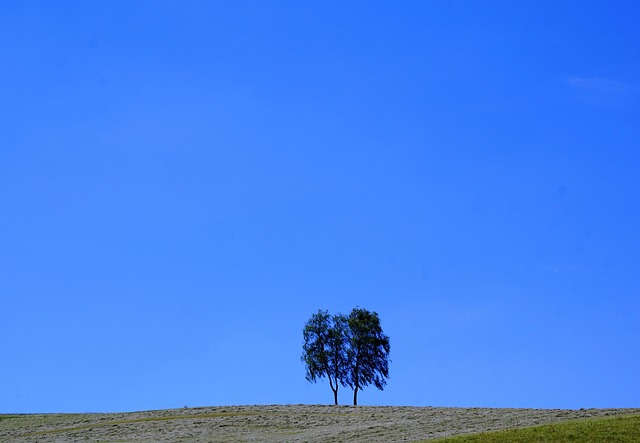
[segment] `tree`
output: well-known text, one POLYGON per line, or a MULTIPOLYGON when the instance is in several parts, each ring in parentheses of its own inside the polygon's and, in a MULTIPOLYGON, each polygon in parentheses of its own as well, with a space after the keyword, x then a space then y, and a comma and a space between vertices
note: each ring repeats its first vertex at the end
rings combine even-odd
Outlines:
POLYGON ((348 318, 349 346, 348 356, 349 366, 345 382, 354 390, 354 405, 357 405, 357 395, 359 390, 371 384, 375 385, 378 389, 383 390, 389 375, 389 358, 390 348, 389 337, 383 333, 378 314, 361 308, 354 308, 348 318))
POLYGON ((306 324, 303 331, 304 342, 303 347, 303 353, 301 359, 306 364, 306 380, 315 383, 318 379, 327 378, 334 395, 334 404, 338 405, 338 394, 339 384, 346 386, 348 363, 348 336, 347 331, 349 326, 347 318, 340 314, 332 316, 326 311, 319 310, 306 324))

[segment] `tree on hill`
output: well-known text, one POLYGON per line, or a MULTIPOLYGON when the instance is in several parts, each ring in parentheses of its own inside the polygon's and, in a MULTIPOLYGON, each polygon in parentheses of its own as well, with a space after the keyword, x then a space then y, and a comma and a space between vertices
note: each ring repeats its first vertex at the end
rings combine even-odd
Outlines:
POLYGON ((351 387, 354 391, 354 405, 357 405, 357 392, 372 383, 381 391, 386 384, 386 380, 389 376, 389 356, 390 350, 389 337, 383 333, 377 313, 360 308, 354 308, 348 318, 340 314, 331 316, 327 311, 320 310, 309 319, 303 331, 304 341, 302 359, 306 366, 306 377, 308 381, 313 382, 326 377, 334 394, 334 403, 338 405, 338 391, 339 385, 351 387))
POLYGON ((348 317, 349 333, 349 363, 348 376, 346 382, 354 391, 353 404, 357 406, 357 395, 359 390, 371 384, 382 391, 389 376, 389 360, 390 346, 389 337, 383 332, 378 314, 361 308, 354 308, 348 317))
POLYGON ((339 314, 332 316, 326 311, 319 310, 307 323, 303 331, 304 342, 302 360, 306 366, 306 380, 315 383, 318 379, 327 378, 334 395, 334 404, 338 405, 338 394, 339 384, 346 385, 348 362, 348 340, 347 335, 348 323, 347 318, 339 314))

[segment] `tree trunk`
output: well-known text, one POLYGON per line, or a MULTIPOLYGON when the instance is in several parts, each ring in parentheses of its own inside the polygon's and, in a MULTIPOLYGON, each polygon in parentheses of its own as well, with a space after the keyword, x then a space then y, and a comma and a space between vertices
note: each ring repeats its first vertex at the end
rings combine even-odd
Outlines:
POLYGON ((334 404, 337 405, 338 405, 338 391, 339 387, 338 382, 336 379, 335 389, 331 378, 329 378, 330 387, 334 394, 334 404))
POLYGON ((358 389, 357 385, 354 389, 354 398, 353 405, 356 406, 357 406, 357 397, 358 389))

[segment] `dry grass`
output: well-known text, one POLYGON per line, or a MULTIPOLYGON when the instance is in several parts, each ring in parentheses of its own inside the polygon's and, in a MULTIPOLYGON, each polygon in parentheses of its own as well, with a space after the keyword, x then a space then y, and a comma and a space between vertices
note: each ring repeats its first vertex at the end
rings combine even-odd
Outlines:
POLYGON ((211 442, 308 442, 383 443, 423 441, 458 435, 519 428, 561 422, 574 419, 618 416, 631 413, 640 413, 640 409, 543 410, 528 409, 448 408, 416 407, 368 407, 289 405, 285 406, 246 406, 195 408, 111 414, 46 414, 0 415, 0 442, 72 443, 76 442, 125 443, 177 442, 182 443, 211 442))

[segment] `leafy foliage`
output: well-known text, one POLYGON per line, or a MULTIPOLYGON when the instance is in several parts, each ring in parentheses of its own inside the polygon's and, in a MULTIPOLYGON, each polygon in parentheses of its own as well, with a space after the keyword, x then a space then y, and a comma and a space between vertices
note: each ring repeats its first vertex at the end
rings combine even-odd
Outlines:
POLYGON ((378 314, 361 308, 354 308, 348 318, 350 337, 350 356, 349 361, 350 365, 346 382, 354 391, 354 405, 357 405, 357 392, 372 383, 378 389, 383 390, 389 375, 389 360, 390 346, 389 337, 383 333, 378 314))
POLYGON ((383 333, 377 313, 360 308, 354 308, 348 318, 340 314, 331 316, 327 311, 320 310, 310 318, 303 331, 304 341, 302 359, 306 366, 306 377, 308 381, 313 382, 326 377, 334 394, 334 402, 338 405, 338 391, 339 385, 351 387, 354 391, 354 405, 357 405, 357 395, 359 390, 371 384, 382 390, 386 384, 386 380, 389 376, 389 357, 390 349, 389 338, 383 333))
POLYGON ((319 379, 326 377, 334 394, 334 402, 338 405, 338 394, 339 384, 345 385, 346 373, 348 366, 348 346, 347 335, 348 323, 346 318, 341 315, 332 316, 326 311, 319 310, 307 323, 303 331, 304 342, 302 360, 306 366, 306 379, 311 382, 315 382, 319 379))

